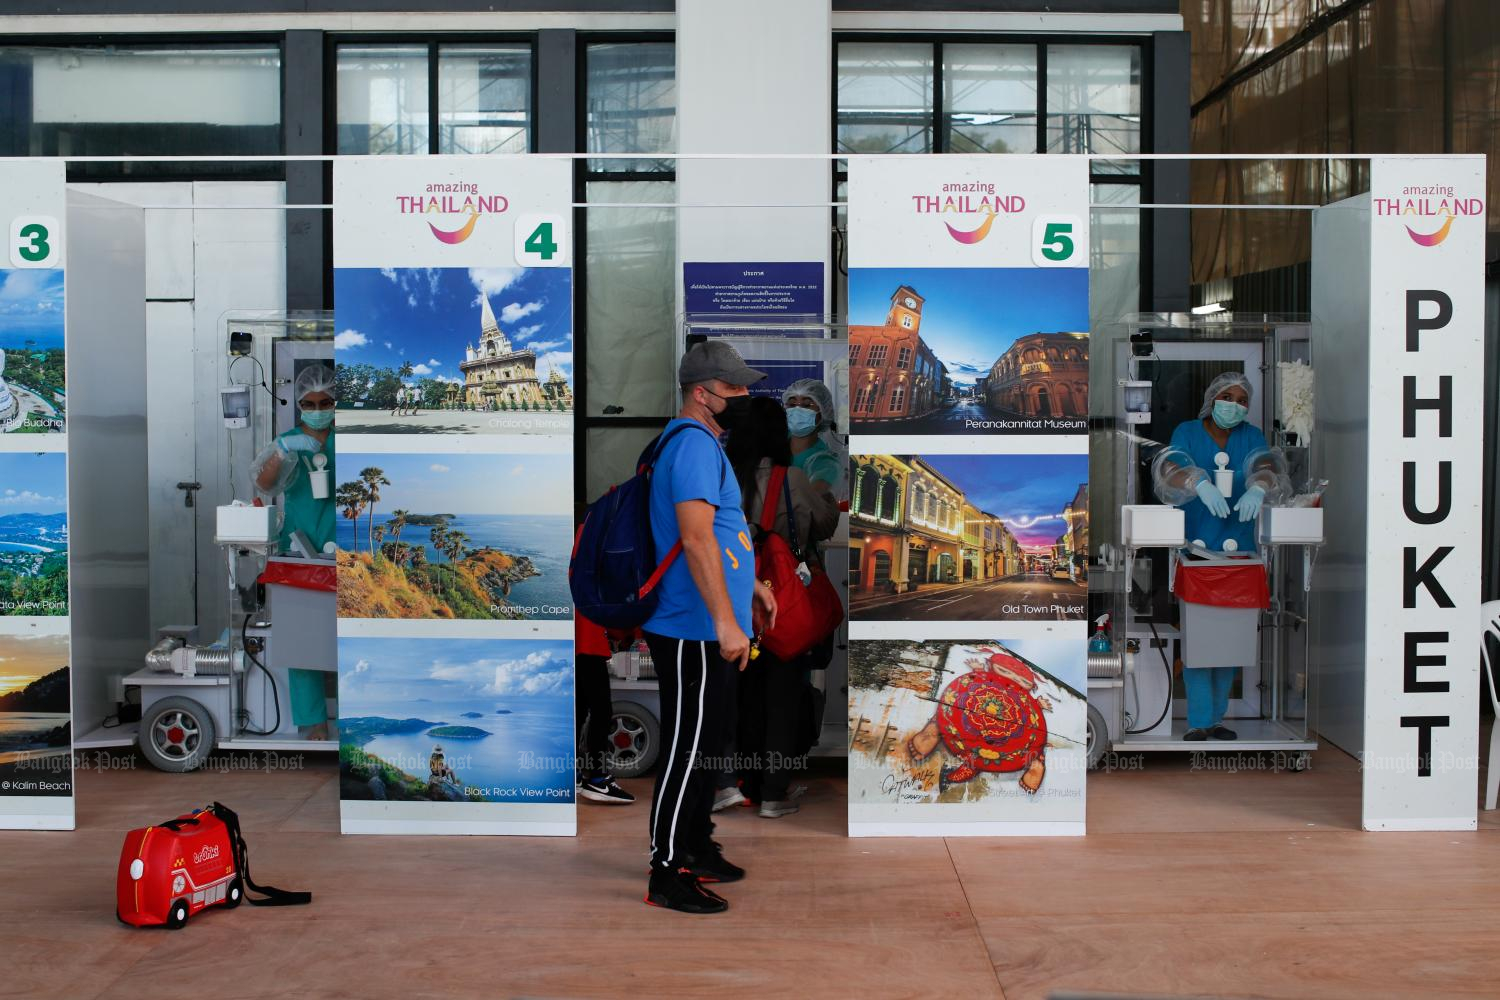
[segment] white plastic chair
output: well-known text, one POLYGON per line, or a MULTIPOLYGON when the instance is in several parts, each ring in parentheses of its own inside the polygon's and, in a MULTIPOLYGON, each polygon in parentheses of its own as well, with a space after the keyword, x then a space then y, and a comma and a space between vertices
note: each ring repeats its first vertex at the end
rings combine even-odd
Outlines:
POLYGON ((1500 677, 1492 660, 1488 641, 1491 636, 1500 641, 1500 600, 1483 603, 1481 611, 1482 620, 1481 649, 1493 708, 1497 718, 1492 728, 1487 764, 1485 810, 1497 809, 1497 799, 1500 795, 1500 762, 1496 756, 1500 749, 1500 689, 1500 677))

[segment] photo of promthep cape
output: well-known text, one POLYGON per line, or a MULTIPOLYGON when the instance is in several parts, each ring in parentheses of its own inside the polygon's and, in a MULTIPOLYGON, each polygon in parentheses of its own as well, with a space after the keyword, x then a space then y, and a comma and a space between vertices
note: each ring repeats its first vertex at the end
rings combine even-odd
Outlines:
POLYGON ((337 485, 338 609, 339 618, 566 620, 572 615, 567 570, 571 549, 571 455, 467 454, 418 455, 351 451, 346 445, 338 457, 345 481, 337 485))

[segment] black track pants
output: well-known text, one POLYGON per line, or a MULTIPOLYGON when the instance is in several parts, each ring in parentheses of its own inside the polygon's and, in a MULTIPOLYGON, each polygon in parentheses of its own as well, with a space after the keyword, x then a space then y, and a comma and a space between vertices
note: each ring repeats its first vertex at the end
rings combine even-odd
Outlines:
POLYGON ((715 757, 723 745, 728 686, 733 680, 733 668, 720 657, 717 643, 683 640, 646 633, 645 638, 652 656, 659 683, 663 753, 659 758, 650 818, 652 867, 673 868, 686 864, 686 857, 707 846, 711 838, 715 772, 702 766, 704 757, 715 757))

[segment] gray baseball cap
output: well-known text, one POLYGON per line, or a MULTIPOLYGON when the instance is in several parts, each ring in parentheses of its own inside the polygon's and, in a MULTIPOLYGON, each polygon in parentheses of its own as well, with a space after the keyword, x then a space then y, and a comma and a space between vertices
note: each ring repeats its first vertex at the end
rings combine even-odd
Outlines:
POLYGON ((749 386, 767 377, 766 373, 748 367, 739 353, 732 345, 724 341, 711 339, 695 345, 686 352, 680 364, 678 380, 680 385, 689 385, 715 378, 731 385, 749 386))

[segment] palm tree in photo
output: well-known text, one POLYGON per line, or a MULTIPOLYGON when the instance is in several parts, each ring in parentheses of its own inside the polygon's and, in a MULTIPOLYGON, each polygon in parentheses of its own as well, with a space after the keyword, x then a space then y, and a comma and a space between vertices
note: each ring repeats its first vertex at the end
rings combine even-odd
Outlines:
POLYGON ((340 484, 336 491, 336 502, 342 509, 343 516, 353 522, 354 534, 357 544, 357 530, 358 520, 368 502, 368 492, 364 482, 356 480, 340 484))
POLYGON ((384 525, 376 526, 372 529, 372 538, 374 545, 374 554, 378 559, 382 550, 386 529, 384 525))
POLYGON ((379 487, 391 485, 390 481, 385 475, 382 469, 375 467, 367 467, 360 472, 360 479, 366 486, 369 509, 369 546, 373 557, 374 551, 374 540, 373 533, 374 525, 375 507, 380 499, 379 487))
POLYGON ((445 524, 440 523, 432 528, 429 535, 432 544, 439 557, 439 568, 436 575, 446 593, 446 586, 443 582, 441 571, 441 557, 446 554, 448 531, 445 524))

